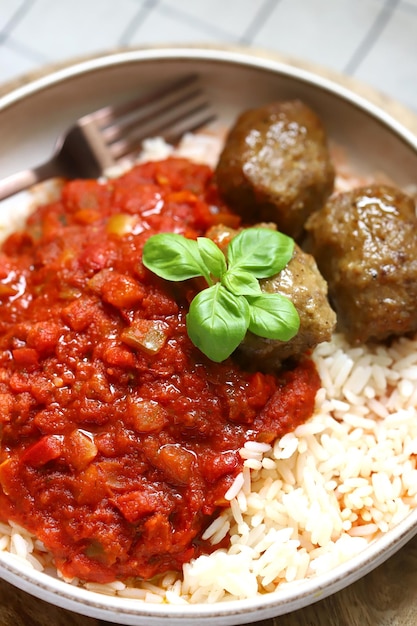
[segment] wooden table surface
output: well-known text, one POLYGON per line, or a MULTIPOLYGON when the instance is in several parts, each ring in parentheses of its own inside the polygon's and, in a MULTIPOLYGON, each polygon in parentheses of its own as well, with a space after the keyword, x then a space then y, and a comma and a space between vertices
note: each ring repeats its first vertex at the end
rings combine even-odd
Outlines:
MULTIPOLYGON (((396 554, 369 574, 345 589, 314 604, 286 615, 255 623, 260 626, 417 626, 417 536, 396 554)), ((110 626, 108 622, 82 616, 54 606, 33 597, 15 588, 5 581, 0 581, 0 626, 110 626)), ((417 116, 398 102, 352 79, 315 65, 295 60, 262 50, 250 49, 250 53, 280 61, 318 73, 358 93, 381 107, 417 135, 417 116)), ((0 87, 0 96, 21 84, 36 77, 32 74, 0 87)), ((50 72, 55 66, 42 69, 36 76, 50 72)), ((228 49, 249 52, 246 48, 230 47, 228 49)))

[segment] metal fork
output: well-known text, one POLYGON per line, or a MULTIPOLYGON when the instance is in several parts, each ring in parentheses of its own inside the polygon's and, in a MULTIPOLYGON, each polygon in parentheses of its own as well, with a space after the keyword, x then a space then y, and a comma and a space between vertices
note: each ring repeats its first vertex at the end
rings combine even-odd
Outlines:
POLYGON ((97 178, 107 169, 122 159, 132 157, 140 151, 143 138, 162 135, 167 142, 175 144, 185 132, 192 132, 212 121, 215 116, 198 82, 198 77, 193 75, 184 77, 133 100, 116 106, 107 106, 78 119, 74 125, 57 140, 52 158, 45 163, 33 168, 22 171, 0 180, 0 201, 35 184, 57 176, 68 178, 97 178))

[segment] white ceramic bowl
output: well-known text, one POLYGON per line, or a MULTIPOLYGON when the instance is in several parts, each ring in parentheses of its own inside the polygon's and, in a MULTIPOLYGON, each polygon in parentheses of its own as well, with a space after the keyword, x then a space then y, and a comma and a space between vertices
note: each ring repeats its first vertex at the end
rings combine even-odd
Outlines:
MULTIPOLYGON (((240 110, 278 99, 298 97, 311 105, 323 120, 331 138, 344 146, 348 159, 364 172, 384 171, 399 185, 415 184, 417 168, 417 141, 410 132, 378 108, 336 84, 304 71, 270 60, 245 54, 211 49, 174 49, 134 50, 110 55, 77 64, 29 83, 0 98, 0 134, 1 138, 0 177, 42 162, 50 155, 57 135, 68 127, 75 118, 105 104, 126 99, 139 92, 174 77, 194 72, 198 73, 222 124, 228 124, 240 110)), ((287 587, 283 591, 249 600, 224 602, 216 605, 175 606, 142 604, 136 601, 101 595, 69 585, 44 573, 29 570, 5 553, 0 553, 0 575, 16 586, 49 602, 82 614, 124 624, 153 626, 168 623, 182 625, 198 622, 205 625, 241 624, 283 614, 307 605, 341 589, 361 577, 391 556, 417 532, 417 513, 416 509, 401 523, 372 544, 360 554, 326 574, 287 587)))

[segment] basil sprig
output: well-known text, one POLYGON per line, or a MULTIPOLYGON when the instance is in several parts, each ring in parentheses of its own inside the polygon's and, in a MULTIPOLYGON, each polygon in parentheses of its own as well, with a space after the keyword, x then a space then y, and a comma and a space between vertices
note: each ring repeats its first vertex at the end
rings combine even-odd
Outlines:
POLYGON ((143 264, 161 278, 172 281, 181 281, 200 276, 205 277, 208 287, 197 294, 192 301, 186 318, 187 332, 194 345, 213 361, 220 362, 229 357, 242 341, 248 330, 259 336, 273 340, 288 341, 299 331, 299 315, 291 301, 281 294, 262 292, 258 279, 270 277, 280 272, 291 259, 295 243, 289 236, 267 228, 257 227, 242 230, 228 245, 227 260, 213 240, 203 237, 192 240, 175 233, 160 233, 149 238, 144 246, 143 255, 143 264))

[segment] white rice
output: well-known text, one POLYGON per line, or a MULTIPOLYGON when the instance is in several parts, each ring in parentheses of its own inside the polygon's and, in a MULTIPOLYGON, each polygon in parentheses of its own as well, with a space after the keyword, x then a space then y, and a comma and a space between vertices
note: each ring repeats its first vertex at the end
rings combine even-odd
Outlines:
MULTIPOLYGON (((203 536, 215 546, 229 533, 231 545, 195 559, 184 566, 182 575, 170 572, 161 578, 159 585, 139 581, 135 587, 119 582, 104 585, 89 583, 83 586, 92 591, 136 599, 141 602, 180 604, 209 603, 253 597, 259 594, 274 592, 297 581, 323 573, 348 560, 401 521, 417 505, 417 385, 417 338, 400 338, 389 347, 377 345, 351 347, 341 334, 335 334, 332 341, 316 347, 313 356, 323 384, 317 395, 314 417, 270 446, 253 442, 247 443, 241 451, 243 470, 226 494, 231 506, 222 512, 206 530, 203 536)), ((51 557, 41 543, 15 524, 0 524, 0 549, 31 567, 53 573, 51 557)), ((179 154, 204 161, 208 150, 210 164, 216 163, 220 142, 213 136, 188 137, 180 147, 179 154)), ((158 139, 147 142, 145 157, 162 158, 172 153, 171 148, 158 139)), ((10 227, 10 214, 1 229, 16 228, 24 213, 20 207, 10 227)), ((344 169, 341 176, 340 188, 347 188, 348 176, 344 169)), ((117 168, 110 175, 118 175, 122 168, 117 168)), ((22 199, 13 198, 15 204, 22 204, 22 199)), ((81 581, 73 580, 69 584, 82 585, 81 581)))

